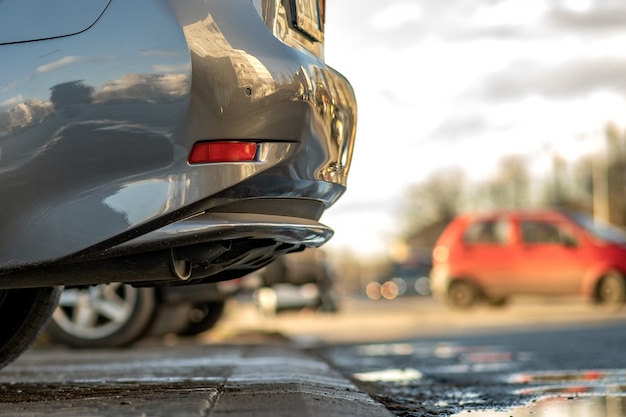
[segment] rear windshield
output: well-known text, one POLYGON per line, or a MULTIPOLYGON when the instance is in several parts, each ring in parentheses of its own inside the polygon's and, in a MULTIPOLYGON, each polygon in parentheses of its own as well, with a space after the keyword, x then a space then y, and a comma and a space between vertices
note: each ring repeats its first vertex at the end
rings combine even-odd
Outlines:
POLYGON ((596 219, 582 212, 565 212, 564 214, 595 237, 602 240, 618 244, 626 244, 626 232, 621 229, 609 224, 596 219))

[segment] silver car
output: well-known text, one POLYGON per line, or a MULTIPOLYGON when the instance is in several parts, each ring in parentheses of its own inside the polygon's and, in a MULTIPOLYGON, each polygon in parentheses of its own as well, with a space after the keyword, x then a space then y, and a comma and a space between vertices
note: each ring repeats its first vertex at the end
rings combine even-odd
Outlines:
POLYGON ((79 288, 123 279, 125 283, 155 286, 205 283, 236 278, 270 263, 278 255, 324 244, 332 235, 332 230, 319 222, 322 213, 344 193, 353 149, 356 121, 355 97, 348 81, 324 62, 324 0, 60 0, 0 1, 0 296, 0 311, 5 319, 0 330, 0 367, 16 357, 29 345, 56 306, 60 286, 79 288))

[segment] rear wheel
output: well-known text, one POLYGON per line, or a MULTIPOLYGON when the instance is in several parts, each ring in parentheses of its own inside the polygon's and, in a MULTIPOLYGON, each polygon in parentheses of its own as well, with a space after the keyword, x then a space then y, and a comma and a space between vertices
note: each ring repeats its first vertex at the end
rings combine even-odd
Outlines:
POLYGON ((48 288, 35 288, 0 290, 0 314, 5 318, 0 329, 0 367, 4 366, 16 358, 30 346, 52 314, 57 304, 60 292, 55 286, 48 288))
POLYGON ((72 288, 64 290, 59 301, 59 306, 55 312, 47 330, 53 341, 75 348, 121 347, 126 346, 134 342, 146 333, 154 318, 155 310, 155 293, 153 288, 137 288, 120 283, 94 285, 86 288, 72 288))
POLYGON ((626 299, 626 284, 623 276, 617 272, 611 272, 602 278, 598 286, 597 296, 599 303, 611 306, 622 305, 626 299))
POLYGON ((447 299, 449 305, 456 308, 465 309, 473 307, 479 299, 479 292, 475 285, 467 281, 459 280, 452 283, 448 288, 447 299))
POLYGON ((154 322, 150 328, 149 336, 154 337, 162 337, 169 334, 178 335, 189 325, 189 317, 193 307, 192 303, 182 302, 169 304, 162 304, 158 306, 154 322))
POLYGON ((225 301, 211 301, 213 302, 195 303, 189 313, 189 323, 183 330, 179 332, 179 335, 184 336, 193 336, 203 332, 215 326, 215 325, 223 315, 225 305, 225 301))

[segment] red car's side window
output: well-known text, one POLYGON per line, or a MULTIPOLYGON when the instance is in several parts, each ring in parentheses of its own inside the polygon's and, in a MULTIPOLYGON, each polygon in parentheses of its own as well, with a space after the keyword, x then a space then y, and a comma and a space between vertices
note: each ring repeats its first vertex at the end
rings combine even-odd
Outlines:
POLYGON ((468 227, 463 236, 463 242, 467 244, 497 244, 502 245, 508 242, 509 238, 509 225, 507 221, 501 220, 487 220, 474 223, 468 227))
POLYGON ((523 242, 530 244, 563 244, 574 245, 576 244, 576 240, 570 232, 557 224, 543 221, 525 220, 521 222, 521 233, 523 242))

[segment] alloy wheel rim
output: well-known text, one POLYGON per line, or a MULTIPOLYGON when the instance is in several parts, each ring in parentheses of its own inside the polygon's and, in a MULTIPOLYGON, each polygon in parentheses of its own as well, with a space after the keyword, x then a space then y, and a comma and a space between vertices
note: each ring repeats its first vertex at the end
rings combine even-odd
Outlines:
POLYGON ((118 283, 111 283, 82 288, 65 289, 61 295, 58 308, 54 311, 53 318, 54 322, 67 333, 76 337, 88 339, 101 339, 114 334, 124 327, 134 312, 138 299, 138 289, 131 286, 118 283))

